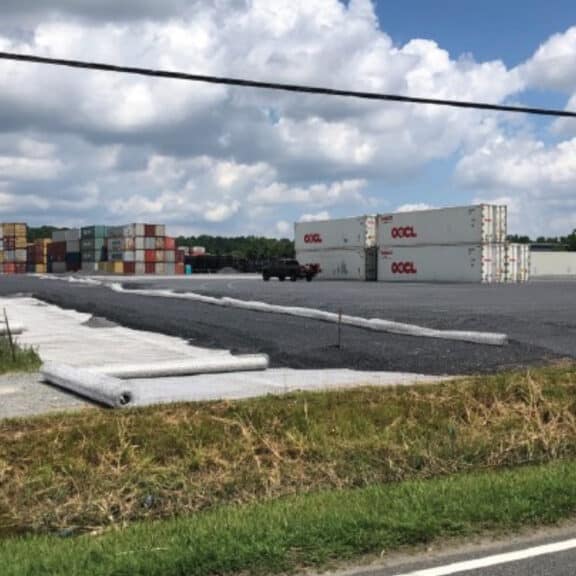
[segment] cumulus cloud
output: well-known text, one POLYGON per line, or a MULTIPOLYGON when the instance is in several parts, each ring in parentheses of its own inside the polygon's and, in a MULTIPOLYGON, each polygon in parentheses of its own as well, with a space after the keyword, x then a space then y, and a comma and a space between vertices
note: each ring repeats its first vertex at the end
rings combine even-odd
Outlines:
MULTIPOLYGON (((481 162, 481 150, 492 150, 506 118, 489 113, 424 106, 363 102, 63 69, 0 61, 0 189, 2 214, 27 216, 34 222, 157 219, 179 230, 287 234, 287 223, 303 215, 371 212, 379 205, 374 186, 410 179, 428 163, 463 153, 456 178, 466 190, 495 190, 502 176, 481 162)), ((501 61, 477 62, 471 57, 455 58, 435 42, 418 38, 397 46, 381 28, 370 0, 251 0, 153 0, 28 2, 9 0, 3 4, 0 50, 184 71, 445 98, 501 102, 520 93, 529 84, 569 90, 575 83, 562 55, 573 50, 572 31, 543 45, 526 65, 510 71, 501 61), (564 72, 548 73, 544 64, 553 56, 564 72)), ((511 188, 527 187, 533 165, 520 169, 503 168, 511 188)), ((538 162, 537 143, 521 142, 528 159, 538 162)))
POLYGON ((576 187, 576 139, 561 142, 552 146, 546 146, 543 142, 530 138, 512 138, 499 136, 486 143, 483 147, 463 157, 458 164, 456 172, 457 181, 462 185, 477 191, 477 201, 489 201, 508 204, 510 213, 512 230, 517 231, 528 231, 538 235, 542 233, 564 233, 576 225, 576 197, 573 192, 576 187))
POLYGON ((300 222, 314 222, 318 221, 329 220, 331 217, 329 211, 320 211, 322 212, 314 213, 302 214, 298 220, 300 222))

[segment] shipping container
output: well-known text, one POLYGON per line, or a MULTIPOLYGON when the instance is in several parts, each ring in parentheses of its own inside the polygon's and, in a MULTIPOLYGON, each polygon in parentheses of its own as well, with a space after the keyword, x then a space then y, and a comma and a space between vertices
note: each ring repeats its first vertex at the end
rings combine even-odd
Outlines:
POLYGON ((155 274, 160 275, 165 274, 165 265, 163 262, 159 263, 157 262, 155 265, 155 274))
POLYGON ((98 272, 99 270, 99 262, 95 261, 88 261, 82 260, 81 270, 86 273, 91 273, 98 272))
POLYGON ((145 250, 145 238, 143 237, 136 237, 134 242, 135 250, 145 250))
POLYGON ((156 237, 155 242, 155 249, 158 250, 164 250, 165 248, 165 241, 164 237, 156 237))
POLYGON ((320 272, 316 278, 320 280, 354 280, 359 281, 366 280, 367 270, 367 263, 366 250, 361 248, 356 249, 349 249, 317 250, 316 251, 306 250, 297 253, 296 258, 301 265, 314 264, 320 266, 320 272))
POLYGON ((295 248, 298 253, 309 250, 314 251, 325 249, 363 249, 374 246, 376 242, 376 218, 372 216, 363 216, 352 218, 311 222, 299 222, 295 224, 295 248))
POLYGON ((166 229, 165 225, 156 225, 155 228, 155 236, 158 237, 162 237, 166 236, 166 229))
POLYGON ((156 241, 155 237, 146 237, 145 239, 144 237, 144 242, 145 250, 155 250, 156 248, 156 241))
POLYGON ((576 252, 550 251, 551 252, 537 251, 532 251, 530 255, 531 262, 530 265, 530 275, 533 277, 572 277, 576 276, 576 252))
POLYGON ((175 263, 173 263, 167 262, 165 265, 165 274, 170 275, 175 275, 176 271, 176 267, 175 263))
POLYGON ((165 262, 170 263, 175 263, 176 261, 176 252, 173 250, 169 251, 164 251, 165 262))
POLYGON ((106 238, 107 234, 107 226, 90 226, 88 227, 83 227, 81 230, 81 236, 82 240, 87 240, 102 239, 106 238))
POLYGON ((67 253, 80 253, 81 251, 80 241, 79 240, 73 241, 74 240, 70 240, 66 241, 66 249, 67 253))
POLYGON ((155 237, 156 229, 155 225, 145 224, 144 227, 144 236, 147 237, 155 237))
POLYGON ((135 263, 135 274, 140 275, 144 275, 146 272, 146 265, 144 262, 140 261, 135 263))
POLYGON ((55 242, 79 242, 81 239, 81 233, 80 229, 69 229, 67 230, 57 230, 52 232, 52 240, 55 242))
POLYGON ((176 242, 175 238, 169 237, 165 237, 164 249, 167 250, 176 250, 176 242))
POLYGON ((49 265, 49 269, 51 273, 59 274, 63 274, 67 272, 67 265, 65 261, 54 261, 49 265))
POLYGON ((380 247, 378 253, 378 280, 394 282, 455 282, 488 283, 502 282, 504 280, 505 246, 500 244, 462 245, 441 245, 402 247, 380 247))
POLYGON ((507 210, 505 206, 483 205, 449 208, 379 215, 377 223, 377 238, 380 246, 400 246, 505 243, 507 235, 507 210))
POLYGON ((155 274, 155 269, 156 271, 155 264, 156 263, 151 262, 146 262, 145 265, 145 274, 155 274))
POLYGON ((138 263, 143 263, 146 261, 145 254, 146 254, 145 250, 136 250, 135 253, 135 261, 138 263))
POLYGON ((156 250, 156 262, 164 262, 165 260, 165 252, 162 250, 156 250))
POLYGON ((129 262, 125 261, 124 264, 123 273, 125 274, 129 274, 131 275, 135 273, 135 263, 133 262, 129 262))

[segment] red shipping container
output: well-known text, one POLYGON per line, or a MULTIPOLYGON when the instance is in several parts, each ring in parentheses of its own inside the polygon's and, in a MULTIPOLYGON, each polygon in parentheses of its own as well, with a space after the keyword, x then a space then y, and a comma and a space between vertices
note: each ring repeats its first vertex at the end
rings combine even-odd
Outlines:
POLYGON ((156 261, 156 251, 154 250, 146 250, 145 253, 145 262, 148 263, 155 263, 156 261))
POLYGON ((176 263, 178 264, 182 263, 183 265, 185 262, 185 252, 181 250, 177 250, 176 253, 176 263))
POLYGON ((4 242, 3 240, 4 246, 4 250, 7 251, 12 251, 16 249, 15 247, 16 245, 15 238, 13 237, 4 237, 4 242))
POLYGON ((5 262, 4 265, 4 273, 7 274, 14 274, 15 272, 15 263, 7 262, 5 262))
POLYGON ((151 263, 147 262, 146 264, 145 262, 145 273, 148 274, 155 274, 155 263, 151 263))
POLYGON ((145 237, 154 237, 155 235, 155 225, 144 224, 144 231, 145 237))
POLYGON ((66 261, 66 252, 67 242, 52 242, 48 247, 48 256, 50 261, 57 262, 62 262, 66 261))
POLYGON ((124 262, 124 274, 135 274, 135 262, 124 262))
POLYGON ((165 237, 164 242, 164 246, 167 251, 176 249, 176 242, 175 238, 169 237, 165 237))
POLYGON ((178 275, 183 275, 185 272, 185 267, 184 263, 176 263, 175 268, 175 273, 178 275))
POLYGON ((15 273, 18 274, 25 274, 26 272, 26 263, 15 263, 15 273))

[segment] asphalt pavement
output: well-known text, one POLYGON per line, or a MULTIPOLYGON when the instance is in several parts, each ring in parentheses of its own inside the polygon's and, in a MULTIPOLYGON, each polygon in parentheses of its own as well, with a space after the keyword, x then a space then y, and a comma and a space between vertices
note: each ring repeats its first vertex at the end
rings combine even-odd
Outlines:
POLYGON ((525 536, 512 536, 503 540, 490 540, 486 539, 453 547, 447 547, 409 554, 401 553, 368 565, 350 568, 329 574, 326 576, 446 576, 454 574, 465 576, 574 576, 576 572, 576 543, 574 525, 560 528, 544 528, 525 536))
POLYGON ((103 286, 94 286, 23 276, 0 279, 0 296, 25 293, 57 305, 102 317, 127 327, 182 337, 199 346, 228 349, 235 353, 268 353, 273 367, 307 368, 348 368, 360 370, 400 371, 427 374, 457 374, 487 372, 530 365, 576 356, 576 307, 573 303, 576 283, 540 283, 507 286, 351 283, 341 282, 264 282, 258 279, 233 277, 160 279, 119 279, 128 288, 164 288, 280 304, 304 306, 366 317, 375 317, 418 324, 432 328, 504 332, 511 337, 510 345, 499 347, 370 332, 359 328, 343 327, 341 348, 337 348, 338 336, 336 326, 321 321, 219 307, 189 301, 114 292, 103 286))

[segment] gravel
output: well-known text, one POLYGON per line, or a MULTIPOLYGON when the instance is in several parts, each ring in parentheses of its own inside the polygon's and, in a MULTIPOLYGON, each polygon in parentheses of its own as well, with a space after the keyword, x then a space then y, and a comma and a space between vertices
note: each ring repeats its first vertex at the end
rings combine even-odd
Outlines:
POLYGON ((131 328, 159 332, 184 338, 199 346, 229 349, 236 353, 268 353, 273 367, 309 368, 350 368, 360 370, 397 371, 439 375, 490 372, 500 369, 539 364, 564 357, 576 357, 576 309, 573 305, 573 295, 576 284, 564 283, 536 284, 521 286, 431 285, 390 285, 363 283, 266 283, 257 280, 227 279, 204 281, 196 279, 130 281, 130 286, 165 287, 219 296, 224 295, 281 304, 306 306, 370 317, 378 317, 414 323, 435 328, 505 332, 511 336, 510 345, 501 348, 472 344, 375 333, 349 327, 343 328, 341 350, 337 346, 337 327, 323 322, 270 314, 228 309, 186 301, 115 293, 104 287, 25 277, 5 277, 0 288, 0 295, 26 293, 65 308, 72 308, 131 328))

